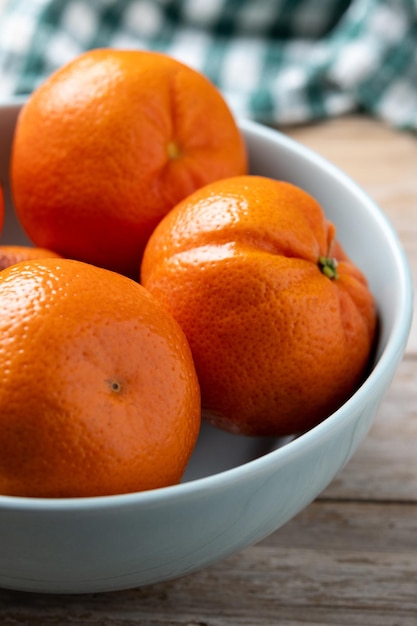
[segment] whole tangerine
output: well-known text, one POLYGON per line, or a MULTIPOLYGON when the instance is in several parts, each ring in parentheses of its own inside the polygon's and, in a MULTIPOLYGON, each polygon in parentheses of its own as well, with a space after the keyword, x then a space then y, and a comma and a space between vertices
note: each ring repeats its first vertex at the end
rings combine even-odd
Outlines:
POLYGON ((12 149, 11 178, 14 202, 22 226, 36 246, 54 250, 63 256, 89 262, 138 279, 141 256, 148 237, 161 218, 179 201, 199 187, 217 179, 245 173, 247 168, 246 150, 242 135, 226 102, 218 89, 201 73, 162 53, 138 50, 118 50, 107 48, 85 52, 47 78, 25 103, 19 116, 12 149))
POLYGON ((142 263, 141 282, 179 322, 190 343, 201 387, 202 405, 207 419, 221 428, 242 434, 276 436, 299 433, 316 425, 341 405, 357 388, 367 371, 375 334, 376 312, 374 300, 364 275, 346 255, 335 237, 335 226, 327 220, 321 207, 312 196, 292 184, 257 176, 241 176, 213 183, 189 196, 162 220, 149 240, 142 263))
POLYGON ((48 249, 29 246, 13 245, 0 245, 0 271, 12 265, 25 261, 33 259, 52 258, 60 258, 60 255, 48 249))
POLYGON ((0 367, 2 374, 0 389, 0 494, 31 497, 80 497, 109 495, 146 490, 175 484, 180 480, 195 445, 200 425, 200 392, 189 345, 179 325, 146 290, 136 282, 117 273, 73 260, 47 258, 19 263, 0 272, 0 367))

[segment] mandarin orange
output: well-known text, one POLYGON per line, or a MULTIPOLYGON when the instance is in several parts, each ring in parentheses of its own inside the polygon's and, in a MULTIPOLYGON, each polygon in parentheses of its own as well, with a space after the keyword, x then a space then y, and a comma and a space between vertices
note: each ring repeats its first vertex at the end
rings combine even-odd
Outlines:
POLYGON ((197 191, 183 201, 161 221, 149 240, 142 263, 142 283, 180 323, 190 343, 201 387, 202 403, 207 418, 223 429, 250 435, 286 435, 305 431, 325 418, 345 401, 361 382, 369 364, 376 323, 375 303, 364 275, 346 255, 335 237, 335 228, 313 197, 294 185, 258 176, 241 176, 213 183, 197 191))
POLYGON ((0 245, 0 271, 12 265, 26 260, 46 258, 60 258, 60 255, 48 249, 28 246, 14 245, 0 245))
POLYGON ((136 282, 117 273, 73 260, 49 258, 19 263, 0 272, 0 367, 2 374, 0 389, 0 494, 35 497, 70 497, 97 496, 139 491, 175 484, 179 481, 195 445, 200 426, 200 391, 189 346, 178 324, 147 291, 136 282))
POLYGON ((12 151, 11 180, 15 207, 23 228, 36 246, 50 248, 63 256, 85 261, 117 271, 137 279, 143 248, 155 225, 179 201, 197 188, 217 179, 245 173, 247 168, 246 151, 242 135, 226 102, 217 88, 200 73, 162 53, 136 50, 95 49, 81 55, 49 77, 28 99, 19 116, 12 151))

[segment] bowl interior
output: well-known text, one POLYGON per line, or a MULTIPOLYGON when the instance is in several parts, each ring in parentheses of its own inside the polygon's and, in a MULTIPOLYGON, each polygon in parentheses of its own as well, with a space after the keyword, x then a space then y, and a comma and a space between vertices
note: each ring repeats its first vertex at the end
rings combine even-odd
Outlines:
MULTIPOLYGON (((412 284, 410 270, 396 234, 378 207, 345 175, 312 152, 277 132, 244 120, 241 125, 249 151, 251 173, 292 181, 315 196, 337 228, 339 237, 347 252, 366 274, 377 303, 380 327, 374 364, 371 372, 357 392, 336 412, 317 426, 294 440, 243 437, 222 432, 204 424, 195 450, 181 484, 159 490, 99 498, 43 499, 0 497, 0 585, 7 588, 41 592, 79 593, 117 590, 161 581, 191 572, 256 542, 284 524, 317 496, 350 458, 369 429, 377 407, 396 369, 406 345, 412 314, 412 284)), ((12 206, 8 176, 10 149, 19 106, 14 104, 0 106, 0 179, 6 191, 6 221, 0 243, 29 244, 19 225, 12 206)))
MULTIPOLYGON (((320 202, 328 217, 336 225, 338 237, 349 255, 365 273, 377 302, 380 323, 379 336, 375 358, 375 366, 370 378, 378 375, 378 367, 383 369, 382 357, 398 359, 402 353, 409 330, 411 315, 411 280, 407 262, 396 234, 383 214, 361 189, 339 170, 312 152, 277 132, 244 120, 241 125, 249 151, 251 173, 283 179, 298 185, 313 195, 320 202)), ((241 437, 219 431, 204 423, 198 443, 183 479, 184 482, 211 475, 242 465, 287 444, 291 438, 277 439, 269 438, 241 437)), ((30 244, 20 226, 13 209, 8 174, 10 152, 14 128, 20 104, 0 105, 0 180, 5 191, 6 207, 5 222, 1 239, 4 244, 30 244)))

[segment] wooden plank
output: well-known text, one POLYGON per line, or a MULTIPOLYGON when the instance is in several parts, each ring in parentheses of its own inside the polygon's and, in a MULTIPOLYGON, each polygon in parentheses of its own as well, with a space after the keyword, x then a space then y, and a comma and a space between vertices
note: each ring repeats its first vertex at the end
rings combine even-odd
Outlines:
POLYGON ((269 546, 273 552, 277 548, 290 548, 310 551, 317 550, 319 560, 322 554, 328 551, 380 553, 406 554, 411 551, 417 553, 417 508, 415 504, 399 503, 372 503, 328 501, 317 500, 305 509, 280 529, 263 540, 258 545, 266 548, 269 546))
POLYGON ((217 575, 207 571, 184 580, 167 583, 147 589, 96 597, 42 598, 34 609, 26 602, 2 612, 2 624, 95 624, 116 626, 130 624, 215 624, 219 626, 234 624, 282 624, 283 619, 292 624, 312 623, 321 624, 391 624, 394 616, 400 625, 412 624, 417 611, 415 577, 416 561, 410 556, 396 557, 349 553, 323 555, 318 565, 315 551, 277 550, 274 554, 255 547, 246 558, 243 571, 239 559, 229 559, 224 567, 217 570, 217 575), (386 622, 381 622, 381 615, 389 616, 386 622))
POLYGON ((417 363, 414 358, 403 360, 388 392, 383 400, 371 430, 352 459, 320 497, 325 498, 390 501, 410 501, 417 502, 417 456, 416 452, 417 430, 417 363))
POLYGON ((53 596, 0 591, 0 623, 5 624, 76 624, 112 626, 124 626, 132 624, 206 626, 286 624, 359 625, 370 624, 407 626, 416 623, 417 609, 417 549, 417 506, 350 503, 316 502, 281 529, 258 544, 200 572, 173 581, 121 592, 80 596, 53 596))

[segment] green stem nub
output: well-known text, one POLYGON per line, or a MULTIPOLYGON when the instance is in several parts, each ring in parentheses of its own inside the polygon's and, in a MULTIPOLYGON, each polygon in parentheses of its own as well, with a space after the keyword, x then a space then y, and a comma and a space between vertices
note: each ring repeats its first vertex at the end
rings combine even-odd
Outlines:
POLYGON ((323 256, 320 256, 318 260, 318 265, 322 273, 327 277, 332 280, 338 279, 337 267, 338 263, 336 259, 323 256))

